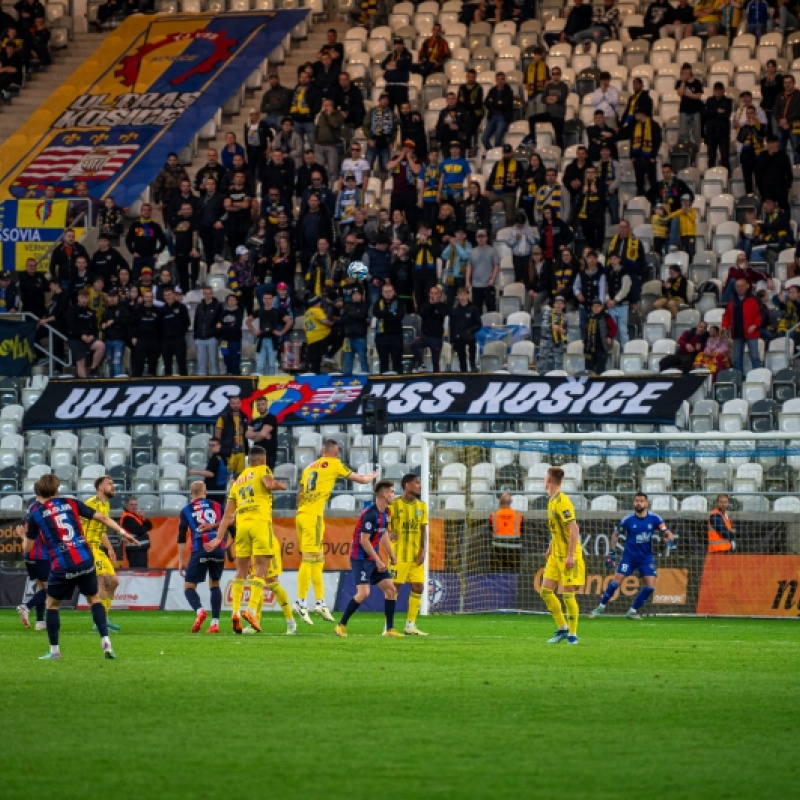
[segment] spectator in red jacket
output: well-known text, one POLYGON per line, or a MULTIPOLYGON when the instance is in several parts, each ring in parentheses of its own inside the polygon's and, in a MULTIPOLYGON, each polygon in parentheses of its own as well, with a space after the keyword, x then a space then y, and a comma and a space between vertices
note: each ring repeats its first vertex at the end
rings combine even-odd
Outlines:
POLYGON ((761 312, 757 299, 750 294, 748 282, 741 278, 736 281, 734 295, 728 303, 723 316, 722 325, 723 330, 728 332, 733 343, 733 359, 735 368, 744 373, 744 348, 746 342, 753 368, 760 368, 762 364, 759 355, 759 347, 761 320, 761 312))

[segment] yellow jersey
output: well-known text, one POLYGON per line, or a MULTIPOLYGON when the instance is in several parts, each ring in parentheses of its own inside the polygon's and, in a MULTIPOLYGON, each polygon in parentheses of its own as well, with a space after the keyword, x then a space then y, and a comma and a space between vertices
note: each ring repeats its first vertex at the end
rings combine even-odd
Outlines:
POLYGON ((327 338, 331 332, 331 328, 323 324, 323 320, 327 320, 327 315, 323 309, 318 306, 314 306, 306 311, 303 322, 307 343, 312 344, 327 338))
POLYGON ((311 514, 320 517, 324 515, 325 506, 334 488, 337 479, 346 478, 352 473, 352 469, 341 462, 338 457, 323 456, 304 469, 300 481, 301 492, 298 504, 297 513, 311 514))
MULTIPOLYGON (((89 520, 81 517, 81 523, 87 543, 95 550, 100 549, 103 537, 106 532, 106 526, 102 523, 96 520, 89 520)), ((102 501, 98 496, 94 496, 86 501, 85 504, 96 511, 108 516, 110 513, 110 503, 107 501, 102 501)))
POLYGON ((265 476, 272 477, 272 472, 266 464, 254 467, 248 466, 232 484, 227 497, 236 503, 236 515, 249 518, 256 514, 271 518, 272 512, 272 494, 264 485, 263 480, 265 476))
POLYGON ((425 503, 418 499, 408 502, 402 497, 397 497, 390 506, 389 532, 397 535, 397 539, 391 543, 398 562, 415 562, 419 553, 422 543, 422 527, 428 524, 427 508, 425 503))
MULTIPOLYGON (((548 501, 547 516, 548 527, 551 539, 551 547, 550 551, 551 557, 566 559, 569 550, 570 534, 569 527, 571 522, 576 521, 575 512, 572 502, 562 491, 548 501)), ((575 559, 582 559, 582 548, 579 540, 574 553, 575 559)))

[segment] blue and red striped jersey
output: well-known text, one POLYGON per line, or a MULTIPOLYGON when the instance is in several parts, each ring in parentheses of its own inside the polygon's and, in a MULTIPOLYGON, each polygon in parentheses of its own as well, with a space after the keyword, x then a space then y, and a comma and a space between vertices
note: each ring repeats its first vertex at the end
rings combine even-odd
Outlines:
MULTIPOLYGON (((204 523, 209 524, 217 524, 222 520, 223 512, 220 503, 204 498, 199 498, 193 500, 182 509, 179 522, 179 532, 184 535, 187 531, 191 531, 192 551, 202 552, 205 544, 215 538, 217 533, 216 529, 203 532, 199 531, 199 526, 204 523)), ((224 550, 224 546, 220 546, 219 550, 224 550)))
POLYGON ((356 524, 352 542, 350 556, 351 560, 374 560, 364 549, 360 541, 362 533, 367 534, 374 550, 378 552, 381 538, 387 532, 389 520, 388 510, 382 512, 378 510, 377 506, 373 505, 363 511, 356 524))
POLYGON ((92 519, 96 512, 82 502, 68 498, 52 498, 42 502, 34 501, 28 509, 27 518, 28 529, 26 535, 28 539, 34 540, 41 537, 54 572, 68 571, 87 561, 93 561, 92 551, 85 538, 79 518, 92 519))

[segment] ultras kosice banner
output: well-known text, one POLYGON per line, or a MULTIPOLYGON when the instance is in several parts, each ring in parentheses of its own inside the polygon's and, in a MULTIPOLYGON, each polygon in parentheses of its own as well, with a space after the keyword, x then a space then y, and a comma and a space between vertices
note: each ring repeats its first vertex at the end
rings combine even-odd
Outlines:
POLYGON ((179 152, 256 70, 294 27, 307 18, 307 8, 274 12, 170 15, 129 17, 30 117, 26 124, 0 148, 0 198, 42 197, 46 183, 53 183, 58 196, 70 197, 76 182, 87 182, 90 196, 98 199, 111 195, 120 207, 130 207, 155 178, 170 152, 179 152))
POLYGON ((227 406, 232 396, 248 396, 256 386, 253 378, 224 377, 135 379, 122 381, 113 379, 83 380, 51 380, 38 400, 24 415, 25 429, 55 429, 150 423, 214 422, 227 406))

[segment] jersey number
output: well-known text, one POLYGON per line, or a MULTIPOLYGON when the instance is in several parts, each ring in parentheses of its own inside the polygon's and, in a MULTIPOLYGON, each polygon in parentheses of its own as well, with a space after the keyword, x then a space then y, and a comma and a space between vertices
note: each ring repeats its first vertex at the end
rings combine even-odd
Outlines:
POLYGON ((75 531, 73 525, 68 520, 68 515, 64 513, 55 516, 56 525, 64 532, 62 536, 62 541, 71 541, 75 536, 75 531))
POLYGON ((254 491, 252 486, 239 487, 239 494, 240 498, 243 502, 254 498, 254 491))
POLYGON ((306 492, 314 492, 316 489, 316 485, 318 477, 318 473, 316 471, 312 471, 308 476, 306 483, 306 492))
POLYGON ((216 522, 216 515, 213 509, 209 508, 204 510, 197 510, 193 512, 194 519, 199 523, 205 522, 210 524, 216 522))

